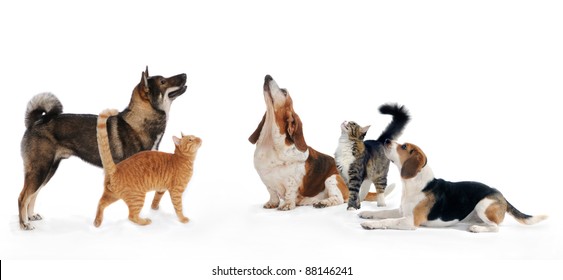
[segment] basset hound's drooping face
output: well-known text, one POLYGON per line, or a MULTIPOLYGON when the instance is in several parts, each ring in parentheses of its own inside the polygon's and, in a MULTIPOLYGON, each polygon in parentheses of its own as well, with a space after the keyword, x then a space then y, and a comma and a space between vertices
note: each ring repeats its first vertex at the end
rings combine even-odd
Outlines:
POLYGON ((263 88, 264 90, 264 96, 266 104, 269 110, 273 110, 279 112, 284 111, 293 110, 293 102, 286 89, 284 88, 279 88, 276 82, 270 75, 266 75, 263 88))
POLYGON ((295 145, 299 151, 304 152, 307 150, 307 145, 304 138, 302 124, 300 118, 294 111, 292 98, 286 89, 280 88, 270 75, 266 75, 264 83, 264 97, 267 109, 267 110, 263 118, 255 132, 249 137, 249 141, 254 144, 258 141, 266 119, 268 115, 273 116, 275 125, 279 129, 279 133, 286 136, 285 141, 287 145, 295 144, 295 145))

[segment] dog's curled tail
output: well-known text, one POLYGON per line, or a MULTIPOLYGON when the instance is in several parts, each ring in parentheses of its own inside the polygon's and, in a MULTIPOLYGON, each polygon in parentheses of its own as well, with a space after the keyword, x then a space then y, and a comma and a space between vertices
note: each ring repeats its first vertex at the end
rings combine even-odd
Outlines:
POLYGON ((63 111, 63 107, 60 101, 54 94, 46 92, 47 93, 41 93, 36 95, 28 102, 25 115, 25 123, 26 129, 31 128, 35 124, 46 123, 55 116, 61 114, 63 111))
POLYGON ((97 121, 97 136, 98 148, 100 155, 104 171, 107 175, 115 173, 116 166, 113 160, 110 148, 108 135, 107 128, 107 120, 109 117, 117 115, 118 111, 114 109, 106 109, 99 114, 97 121))
POLYGON ((546 215, 539 215, 533 216, 522 213, 507 201, 507 212, 515 218, 519 223, 527 225, 532 225, 542 221, 548 218, 548 216, 546 215))
POLYGON ((380 114, 385 114, 394 116, 391 122, 381 134, 377 141, 383 142, 387 139, 395 140, 401 135, 403 130, 410 119, 410 116, 407 109, 403 105, 399 105, 395 103, 391 104, 385 104, 379 107, 380 114))

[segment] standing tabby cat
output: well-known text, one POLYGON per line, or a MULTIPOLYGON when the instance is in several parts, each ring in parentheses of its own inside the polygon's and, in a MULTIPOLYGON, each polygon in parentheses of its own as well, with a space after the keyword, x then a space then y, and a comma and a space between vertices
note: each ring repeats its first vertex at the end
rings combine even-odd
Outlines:
POLYGON ((94 224, 97 228, 101 225, 103 218, 103 212, 105 207, 122 198, 129 208, 129 219, 137 224, 144 225, 150 224, 150 219, 140 218, 139 214, 143 206, 146 193, 150 191, 156 191, 152 205, 152 209, 157 209, 161 198, 165 191, 168 190, 178 218, 182 223, 186 223, 190 220, 183 215, 182 202, 182 195, 193 173, 193 166, 196 154, 202 142, 200 138, 193 136, 182 136, 182 138, 172 137, 176 146, 174 154, 155 151, 141 151, 117 164, 113 161, 108 140, 106 122, 109 117, 118 113, 117 111, 108 109, 99 114, 97 125, 97 135, 98 147, 105 173, 104 186, 104 191, 99 203, 94 224))
POLYGON ((393 120, 381 134, 377 140, 363 140, 370 126, 362 127, 354 122, 344 122, 341 126, 342 133, 340 138, 338 147, 335 154, 336 163, 339 171, 348 186, 350 192, 350 196, 348 202, 348 210, 359 209, 361 200, 365 197, 372 183, 375 185, 377 193, 376 199, 378 206, 385 206, 384 193, 387 186, 387 175, 389 168, 389 160, 384 153, 384 142, 387 138, 393 140, 400 136, 404 128, 410 119, 408 112, 404 107, 396 104, 384 104, 378 110, 383 114, 393 115, 393 120))

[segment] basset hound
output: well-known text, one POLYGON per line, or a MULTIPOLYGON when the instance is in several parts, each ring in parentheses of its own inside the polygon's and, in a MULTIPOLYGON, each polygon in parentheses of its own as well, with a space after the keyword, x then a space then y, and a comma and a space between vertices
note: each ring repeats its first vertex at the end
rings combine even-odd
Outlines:
POLYGON ((450 226, 460 222, 469 224, 468 232, 497 232, 499 224, 503 221, 505 213, 509 213, 521 224, 531 225, 546 219, 547 215, 530 216, 521 212, 508 202, 504 196, 497 190, 479 182, 468 181, 462 182, 451 182, 435 178, 432 170, 428 164, 426 155, 418 146, 409 143, 401 144, 391 140, 385 140, 385 155, 398 167, 403 184, 401 204, 399 209, 379 211, 365 211, 358 214, 363 219, 383 219, 361 223, 362 227, 366 229, 394 229, 413 230, 420 226, 437 227, 450 226))
POLYGON ((254 156, 254 165, 262 181, 266 186, 271 198, 264 204, 264 208, 278 208, 278 210, 290 210, 302 205, 312 205, 319 208, 337 205, 347 202, 349 195, 348 189, 337 169, 334 158, 319 152, 308 146, 303 135, 303 124, 293 108, 293 101, 286 89, 280 89, 272 77, 267 75, 264 82, 263 93, 267 110, 257 128, 249 138, 250 143, 256 144, 254 156))

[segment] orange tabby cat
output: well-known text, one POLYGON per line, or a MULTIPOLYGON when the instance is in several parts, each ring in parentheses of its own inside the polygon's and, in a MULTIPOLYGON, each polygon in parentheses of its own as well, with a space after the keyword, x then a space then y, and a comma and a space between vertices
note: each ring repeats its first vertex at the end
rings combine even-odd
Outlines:
POLYGON ((152 204, 152 209, 157 209, 160 200, 165 191, 168 190, 178 218, 182 223, 186 223, 190 220, 183 215, 182 202, 182 195, 193 173, 193 165, 196 154, 202 142, 199 137, 182 135, 182 138, 172 137, 176 146, 174 154, 155 151, 146 151, 140 152, 116 164, 114 162, 110 150, 106 122, 109 117, 118 114, 117 110, 108 109, 99 114, 97 125, 97 140, 105 174, 103 195, 100 199, 94 224, 97 228, 101 225, 103 218, 103 212, 106 207, 119 199, 123 199, 129 208, 129 219, 137 224, 146 225, 151 223, 150 219, 138 217, 144 203, 146 193, 150 191, 157 191, 152 204))

